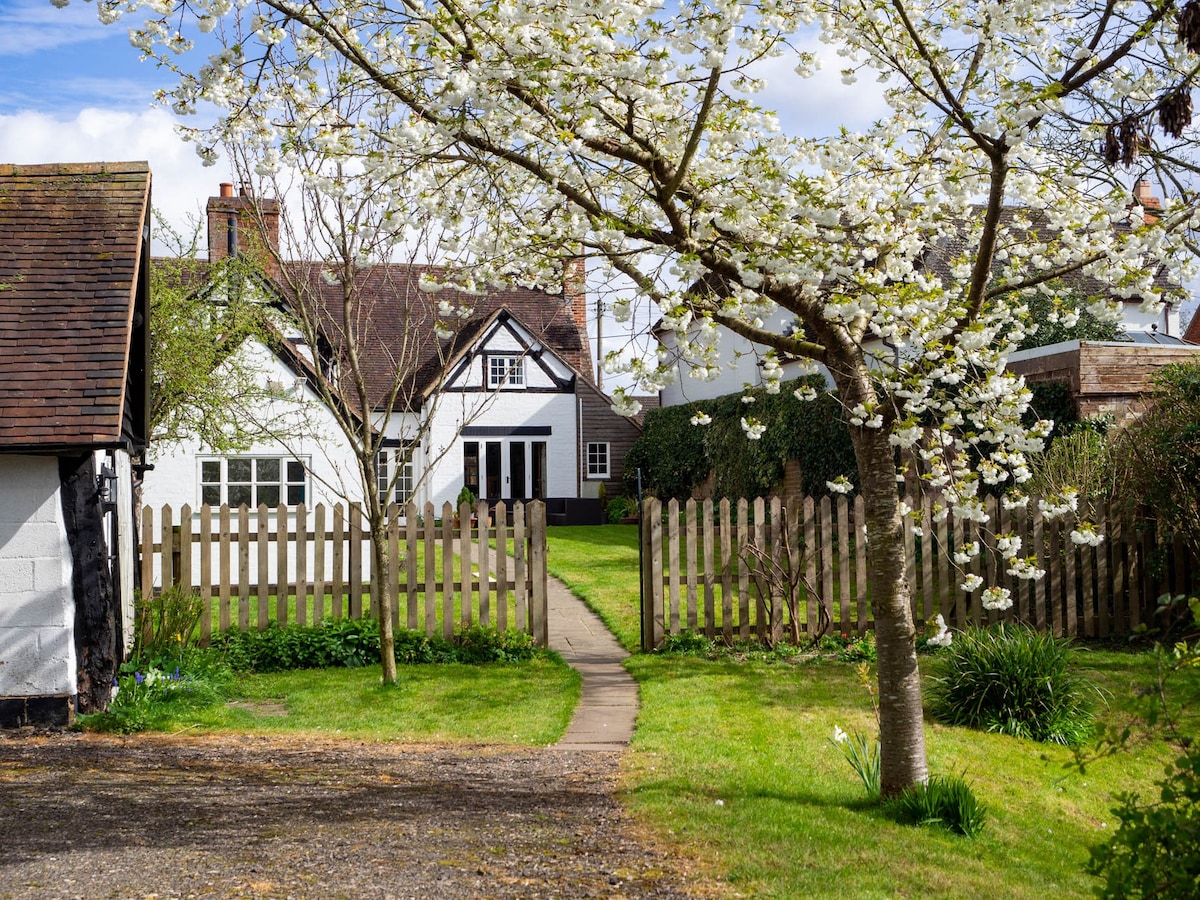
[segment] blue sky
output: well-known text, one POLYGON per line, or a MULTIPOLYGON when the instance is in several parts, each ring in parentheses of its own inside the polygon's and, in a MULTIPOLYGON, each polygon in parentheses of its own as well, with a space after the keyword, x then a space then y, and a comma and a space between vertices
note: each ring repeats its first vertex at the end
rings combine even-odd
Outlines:
MULTIPOLYGON (((141 62, 128 39, 128 26, 122 22, 108 27, 97 22, 94 4, 74 0, 64 9, 55 9, 48 0, 0 0, 0 162, 29 164, 55 162, 146 160, 151 164, 155 207, 171 222, 180 226, 188 215, 201 215, 206 198, 216 193, 219 182, 232 180, 226 164, 203 168, 191 147, 177 137, 171 112, 153 105, 154 91, 172 84, 172 76, 151 62, 141 62)), ((785 130, 812 134, 831 133, 840 124, 859 129, 884 112, 878 85, 868 79, 851 88, 842 84, 839 72, 842 62, 829 48, 814 41, 806 48, 822 57, 825 67, 798 91, 787 60, 772 60, 761 74, 768 78, 768 90, 759 101, 778 110, 785 130)), ((606 335, 617 335, 616 322, 605 326, 606 335)), ((199 64, 202 54, 193 51, 194 64, 199 64)))
POLYGON ((228 169, 221 165, 205 169, 192 149, 175 135, 170 111, 153 107, 154 90, 171 85, 171 75, 149 62, 140 62, 123 23, 107 27, 97 21, 95 5, 75 0, 65 9, 55 9, 48 0, 0 0, 0 161, 25 164, 59 162, 148 160, 154 173, 153 202, 171 221, 181 223, 187 215, 196 213, 221 181, 228 180, 228 169))
MULTIPOLYGON (((230 180, 228 167, 220 163, 208 170, 199 165, 192 148, 174 136, 170 111, 153 107, 154 90, 172 85, 171 75, 151 62, 139 62, 137 51, 129 44, 126 23, 104 26, 97 21, 95 5, 77 0, 58 10, 47 0, 0 0, 0 162, 25 163, 147 159, 154 173, 155 204, 174 223, 200 207, 221 181, 230 180)), ((841 84, 837 57, 815 41, 811 49, 830 60, 825 70, 809 83, 800 98, 793 91, 775 98, 785 127, 796 126, 815 134, 840 121, 852 127, 864 125, 883 111, 877 88, 848 89, 841 84)), ((780 75, 780 84, 791 82, 790 63, 778 59, 768 65, 780 75)), ((192 58, 198 66, 202 54, 193 50, 192 58)))
POLYGON ((143 110, 148 107, 154 87, 168 83, 152 64, 140 63, 128 40, 126 29, 120 26, 107 27, 97 22, 95 6, 77 0, 65 9, 56 9, 46 0, 3 0, 0 4, 0 68, 4 76, 0 83, 0 114, 32 110, 50 114, 71 114, 85 106, 143 110))

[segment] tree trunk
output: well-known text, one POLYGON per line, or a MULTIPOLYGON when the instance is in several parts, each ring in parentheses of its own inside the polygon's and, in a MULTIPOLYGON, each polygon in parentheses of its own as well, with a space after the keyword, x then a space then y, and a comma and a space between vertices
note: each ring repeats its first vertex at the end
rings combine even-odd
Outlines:
MULTIPOLYGON (((928 774, 923 725, 922 698, 915 643, 916 635, 911 608, 911 587, 907 581, 899 487, 895 479, 894 451, 889 442, 887 428, 850 427, 858 467, 866 518, 867 548, 870 564, 869 586, 874 617, 878 659, 879 718, 881 753, 881 787, 883 798, 893 797, 914 784, 927 782, 928 774)), ((874 396, 864 367, 859 366, 852 378, 835 378, 847 409, 874 396)))
POLYGON ((379 629, 381 650, 382 680, 385 685, 394 684, 397 680, 397 670, 394 646, 394 633, 389 596, 389 588, 395 575, 392 569, 386 527, 386 518, 382 515, 376 515, 372 508, 371 537, 373 560, 373 570, 377 575, 375 581, 378 586, 379 596, 376 602, 379 619, 379 629))

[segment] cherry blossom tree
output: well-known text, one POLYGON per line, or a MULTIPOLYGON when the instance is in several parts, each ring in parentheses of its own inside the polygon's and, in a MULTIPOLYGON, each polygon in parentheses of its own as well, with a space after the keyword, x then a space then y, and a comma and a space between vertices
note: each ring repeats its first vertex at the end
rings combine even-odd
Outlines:
MULTIPOLYGON (((442 245, 481 266, 489 277, 553 282, 562 247, 583 248, 601 274, 632 286, 625 304, 655 302, 674 349, 626 365, 644 389, 662 386, 682 359, 700 376, 720 370, 718 336, 724 328, 761 345, 764 378, 777 389, 784 359, 802 359, 830 373, 851 424, 871 562, 870 593, 878 643, 883 792, 886 797, 927 778, 914 624, 903 562, 901 467, 908 458, 939 499, 939 514, 983 522, 985 488, 1003 490, 1006 504, 1028 503, 1020 488, 1049 425, 1021 426, 1030 395, 1004 368, 1006 354, 1030 328, 1024 298, 1042 290, 1071 317, 1077 300, 1055 296, 1053 285, 1078 275, 1106 285, 1087 308, 1112 316, 1115 297, 1160 302, 1156 273, 1165 262, 1179 272, 1194 214, 1190 192, 1190 86, 1196 72, 1197 0, 1179 10, 1174 1, 1012 0, 1008 2, 888 0, 613 0, 604 4, 567 0, 253 0, 235 5, 229 0, 99 0, 105 19, 140 7, 150 18, 132 29, 134 43, 181 74, 167 101, 185 117, 211 102, 223 111, 217 127, 192 132, 203 156, 229 140, 248 150, 263 171, 292 164, 300 147, 359 168, 381 184, 403 182, 421 211, 436 212, 455 237, 442 245), (776 115, 755 102, 765 72, 791 71, 781 93, 802 105, 815 59, 796 49, 814 32, 844 56, 847 79, 873 74, 883 82, 890 113, 868 129, 807 140, 782 132, 776 115), (1152 221, 1141 216, 1126 185, 1129 165, 1151 167, 1177 194, 1152 221), (221 47, 202 61, 188 55, 193 27, 221 47), (782 309, 796 323, 785 334, 767 325, 782 309), (369 93, 370 101, 352 108, 338 99, 352 91, 369 93)), ((1015 536, 1000 536, 1014 574, 1038 576, 1015 536)), ((983 596, 990 609, 1010 606, 1006 590, 991 585, 983 596)), ((1050 514, 1070 509, 1070 494, 1044 501, 1050 514)), ((762 433, 750 414, 743 424, 750 440, 762 433)))

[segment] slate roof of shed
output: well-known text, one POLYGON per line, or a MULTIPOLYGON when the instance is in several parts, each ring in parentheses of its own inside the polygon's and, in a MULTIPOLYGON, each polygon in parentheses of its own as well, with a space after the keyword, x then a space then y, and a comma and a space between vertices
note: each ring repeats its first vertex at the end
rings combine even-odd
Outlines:
POLYGON ((126 397, 140 268, 143 264, 142 243, 150 199, 150 170, 146 162, 0 166, 0 452, 39 451, 120 444, 125 406, 144 399, 126 397))

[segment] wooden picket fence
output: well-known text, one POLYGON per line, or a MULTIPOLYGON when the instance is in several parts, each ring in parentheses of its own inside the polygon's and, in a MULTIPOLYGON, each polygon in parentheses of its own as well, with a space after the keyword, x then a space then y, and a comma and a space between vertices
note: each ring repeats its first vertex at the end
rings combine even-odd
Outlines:
POLYGON ((508 507, 500 502, 490 513, 487 503, 455 509, 447 502, 438 516, 432 503, 389 508, 389 555, 393 576, 385 586, 372 577, 370 539, 360 505, 351 505, 239 508, 202 506, 195 512, 187 504, 179 510, 143 508, 140 522, 142 592, 162 593, 163 585, 187 585, 204 601, 199 627, 201 643, 207 643, 215 630, 266 628, 270 622, 308 624, 330 617, 378 615, 380 597, 385 597, 395 625, 450 637, 458 626, 478 625, 529 632, 540 645, 547 645, 546 504, 537 501, 508 507))
MULTIPOLYGON (((731 643, 735 638, 768 642, 823 633, 862 635, 873 626, 867 574, 869 562, 862 497, 804 498, 788 510, 779 498, 678 504, 649 498, 643 505, 643 646, 660 647, 665 635, 689 630, 731 643)), ((990 531, 973 524, 934 521, 932 500, 924 499, 919 524, 906 519, 904 536, 914 617, 921 622, 940 613, 952 627, 1017 620, 1064 637, 1109 637, 1152 622, 1159 597, 1200 588, 1200 572, 1181 542, 1156 542, 1153 521, 1131 521, 1110 510, 1094 524, 1104 539, 1098 547, 1072 543, 1073 517, 1046 520, 1033 502, 1018 510, 1005 510, 989 499, 990 531), (995 545, 995 534, 1016 534, 1022 539, 1021 557, 1033 556, 1045 575, 1034 582, 1011 576, 995 545), (982 609, 981 590, 968 593, 959 587, 971 573, 1012 592, 1013 607, 1002 613, 982 609), (982 552, 963 567, 953 563, 953 549, 978 540, 982 552)))

